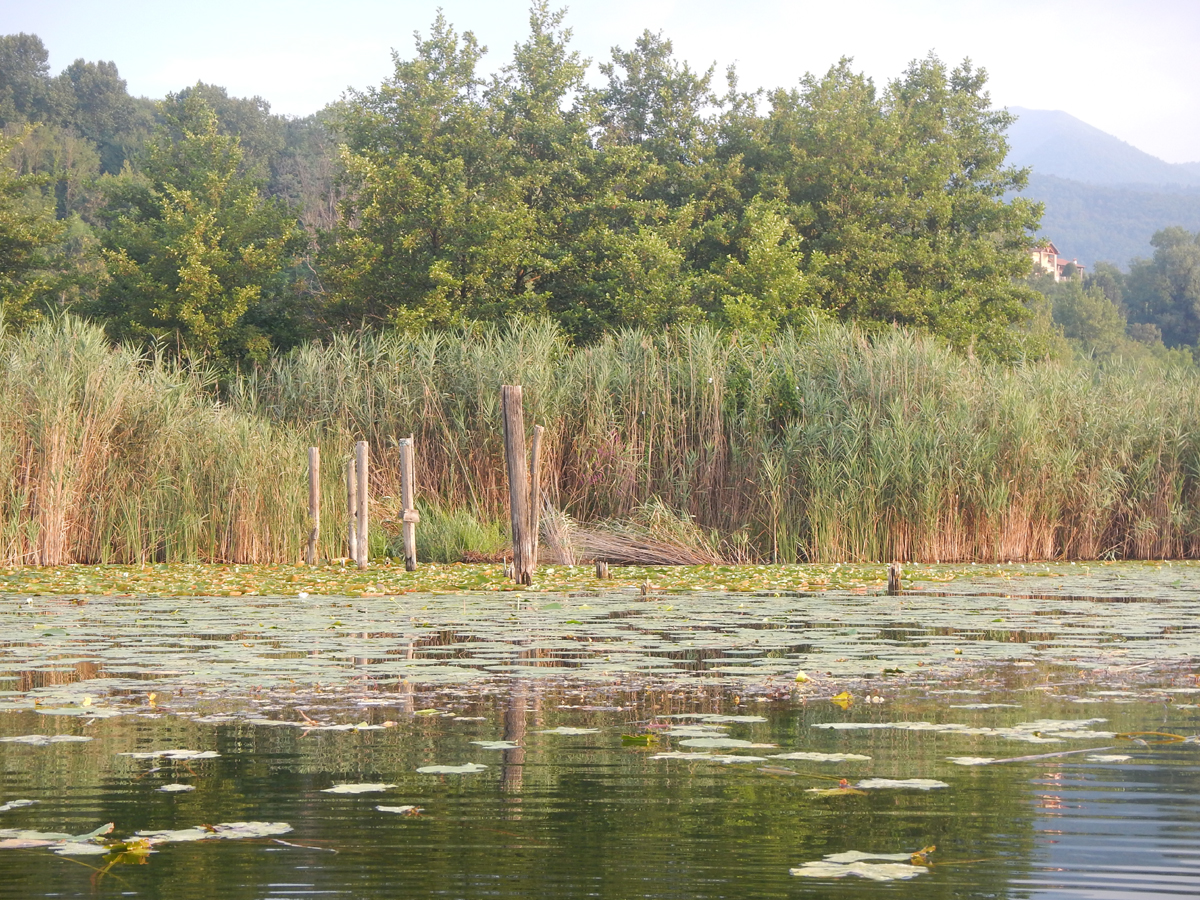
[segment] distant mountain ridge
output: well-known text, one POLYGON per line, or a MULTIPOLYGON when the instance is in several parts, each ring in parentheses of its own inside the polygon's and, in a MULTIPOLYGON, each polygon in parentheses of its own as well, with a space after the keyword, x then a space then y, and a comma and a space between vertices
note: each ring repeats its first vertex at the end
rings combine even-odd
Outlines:
POLYGON ((1020 166, 1032 166, 1035 173, 1087 183, 1111 185, 1200 186, 1200 162, 1174 164, 1166 162, 1059 110, 1038 110, 1012 107, 1008 110, 1019 118, 1007 131, 1010 149, 1009 161, 1020 166))
POLYGON ((1156 231, 1176 224, 1200 232, 1200 162, 1170 164, 1062 111, 1009 108, 1018 118, 1006 133, 1010 144, 1009 164, 1032 167, 1030 182, 1023 194, 1046 204, 1040 233, 1052 239, 1063 255, 1090 266, 1100 259, 1126 268, 1133 258, 1152 256, 1151 238, 1156 231))

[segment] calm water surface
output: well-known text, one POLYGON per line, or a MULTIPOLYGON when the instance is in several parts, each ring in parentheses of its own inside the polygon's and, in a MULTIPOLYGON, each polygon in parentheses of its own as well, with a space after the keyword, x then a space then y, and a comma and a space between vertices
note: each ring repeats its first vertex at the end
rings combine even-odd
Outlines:
POLYGON ((639 596, 429 597, 392 604, 342 598, 237 600, 0 598, 0 740, 0 769, 0 897, 189 898, 548 898, 969 897, 1110 898, 1200 895, 1199 591, 1167 570, 1133 567, 1095 577, 957 586, 953 595, 639 596), (112 822, 111 839, 175 830, 148 855, 58 855, 55 834, 81 836, 112 822), (198 827, 241 822, 246 836, 184 841, 198 827), (1068 755, 972 766, 964 758, 1009 759, 1070 751, 1068 755), (472 773, 421 773, 421 767, 469 765, 472 773), (374 785, 370 793, 331 793, 338 785, 374 785))

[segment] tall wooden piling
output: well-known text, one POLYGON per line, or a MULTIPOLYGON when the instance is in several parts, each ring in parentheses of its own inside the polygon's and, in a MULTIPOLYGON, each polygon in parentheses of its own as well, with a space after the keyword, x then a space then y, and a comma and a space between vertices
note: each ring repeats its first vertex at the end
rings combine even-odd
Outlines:
POLYGON ((369 460, 368 445, 366 441, 358 441, 355 448, 357 484, 357 548, 356 561, 359 569, 367 569, 369 548, 368 541, 369 536, 368 527, 368 470, 369 460))
POLYGON ((308 565, 314 565, 317 558, 317 547, 320 530, 320 456, 318 447, 310 447, 308 451, 309 475, 309 504, 308 509, 310 525, 305 558, 308 565))
POLYGON ((510 517, 513 541, 513 577, 519 584, 531 585, 534 566, 534 549, 530 532, 531 519, 529 505, 530 497, 523 414, 523 394, 521 385, 503 385, 501 392, 501 402, 505 452, 510 492, 510 517))
POLYGON ((347 543, 347 556, 350 560, 357 561, 358 548, 357 525, 358 506, 357 495, 357 484, 358 484, 355 459, 352 455, 346 465, 346 491, 348 520, 347 543))
POLYGON ((888 565, 887 576, 887 587, 886 591, 888 595, 898 595, 902 593, 902 568, 900 563, 894 562, 888 565))
POLYGON ((402 518, 402 529, 405 564, 406 571, 414 571, 417 565, 415 534, 416 525, 419 521, 419 515, 415 508, 415 478, 413 441, 411 437, 399 440, 399 449, 401 472, 401 498, 403 507, 402 518))
POLYGON ((535 425, 533 432, 531 456, 530 479, 530 496, 529 500, 530 514, 530 539, 532 547, 530 573, 537 567, 538 554, 541 498, 540 480, 541 466, 541 452, 542 440, 545 429, 540 425, 535 425))

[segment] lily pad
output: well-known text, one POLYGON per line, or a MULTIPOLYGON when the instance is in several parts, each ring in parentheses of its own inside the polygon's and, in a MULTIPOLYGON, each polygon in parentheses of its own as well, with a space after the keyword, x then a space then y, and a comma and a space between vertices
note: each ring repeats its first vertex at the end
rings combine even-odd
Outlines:
POLYGON ((358 794, 376 792, 383 792, 395 787, 395 784, 385 783, 349 783, 345 784, 338 784, 321 792, 337 794, 358 794))
POLYGON ((487 768, 485 764, 471 763, 456 766, 450 765, 434 765, 417 768, 416 772, 424 774, 471 774, 481 772, 487 768))
POLYGON ((111 848, 104 844, 70 841, 50 846, 51 851, 60 856, 97 856, 106 855, 111 852, 111 848))
POLYGON ((573 735, 579 735, 599 733, 601 729, 595 728, 586 728, 563 726, 555 728, 539 731, 540 734, 573 735))
POLYGON ((9 811, 15 809, 29 806, 39 802, 35 800, 17 799, 0 805, 0 813, 9 811))
POLYGON ((158 792, 171 793, 190 792, 196 790, 193 785, 174 783, 164 785, 158 788, 158 792))
POLYGON ((183 749, 168 749, 166 750, 135 752, 123 752, 116 755, 142 760, 161 758, 172 760, 194 760, 216 758, 221 754, 216 751, 198 751, 183 749))
POLYGON ((63 735, 44 735, 37 734, 17 736, 0 737, 0 742, 20 743, 35 746, 44 746, 56 743, 89 742, 95 739, 89 736, 63 735))
POLYGON ((798 751, 790 753, 770 755, 772 759, 801 760, 823 762, 864 761, 870 761, 872 757, 859 754, 847 753, 830 753, 798 751))
POLYGON ((377 805, 375 809, 381 812, 412 816, 421 812, 424 808, 413 805, 389 806, 381 805, 377 805))
POLYGON ((135 837, 148 840, 151 844, 223 839, 228 840, 266 837, 289 833, 293 830, 290 825, 280 822, 263 822, 251 821, 243 822, 224 823, 213 826, 201 825, 186 829, 135 832, 135 837))
POLYGON ((85 843, 111 833, 114 827, 114 823, 107 823, 90 832, 79 835, 21 829, 0 829, 0 849, 28 849, 40 847, 58 847, 66 844, 85 843))
POLYGON ((905 789, 928 790, 950 787, 947 783, 938 780, 917 778, 910 779, 869 778, 857 782, 854 787, 861 790, 884 789, 905 789))
POLYGON ((913 863, 911 854, 889 854, 875 855, 851 852, 830 855, 819 861, 809 862, 789 870, 792 876, 820 878, 839 878, 853 876, 881 882, 911 879, 929 871, 929 867, 913 863))
POLYGON ((518 749, 520 745, 516 742, 503 740, 479 740, 475 741, 471 741, 472 744, 477 745, 486 750, 503 750, 518 749))
POLYGON ((724 737, 699 737, 686 739, 679 742, 681 746, 695 747, 712 749, 729 748, 775 748, 779 745, 768 743, 760 743, 724 737))
POLYGON ((713 754, 702 752, 667 751, 649 756, 652 760, 670 759, 689 760, 709 760, 714 758, 713 754))

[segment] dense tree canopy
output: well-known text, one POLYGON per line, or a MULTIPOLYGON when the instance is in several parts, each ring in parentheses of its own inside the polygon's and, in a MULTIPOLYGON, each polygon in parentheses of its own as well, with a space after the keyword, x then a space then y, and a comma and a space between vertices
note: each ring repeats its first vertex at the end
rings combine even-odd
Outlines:
POLYGON ((1082 353, 1121 354, 1139 337, 1143 345, 1194 346, 1200 338, 1200 307, 1189 299, 1190 234, 1161 233, 1154 260, 1139 263, 1131 276, 1098 268, 1085 283, 1056 286, 1026 278, 1041 207, 1018 196, 1027 174, 1006 165, 1008 113, 991 107, 984 71, 967 61, 953 68, 933 56, 913 61, 895 80, 879 86, 845 60, 784 90, 744 92, 733 71, 696 70, 676 57, 670 39, 647 30, 599 64, 599 84, 587 83, 590 62, 574 51, 563 13, 534 0, 528 34, 500 67, 485 66, 486 47, 439 16, 409 53, 394 52, 392 75, 306 119, 276 117, 262 98, 235 98, 216 85, 195 84, 157 104, 129 95, 114 63, 77 60, 55 77, 36 35, 0 36, 0 124, 17 131, 6 151, 11 229, 33 243, 3 277, 25 286, 22 305, 53 302, 105 320, 114 337, 152 339, 237 363, 338 327, 447 327, 523 314, 553 318, 578 342, 593 341, 612 328, 707 321, 756 336, 821 318, 859 321, 868 329, 899 324, 935 334, 962 350, 1006 360, 1072 345, 1082 353))
POLYGON ((1188 346, 1194 348, 1200 346, 1200 233, 1192 234, 1180 227, 1172 227, 1157 232, 1150 241, 1156 252, 1151 260, 1137 260, 1132 267, 1126 284, 1124 300, 1132 322, 1155 327, 1168 347, 1188 346))
POLYGON ((165 124, 146 146, 140 170, 111 179, 106 186, 107 203, 102 213, 108 227, 104 233, 105 256, 111 278, 90 312, 108 322, 116 336, 154 339, 176 344, 181 351, 225 359, 263 359, 270 352, 270 340, 245 317, 274 291, 287 289, 280 284, 296 234, 294 216, 279 202, 264 198, 255 179, 243 171, 243 156, 238 138, 219 134, 217 116, 198 91, 164 103, 165 124))
MULTIPOLYGON (((62 226, 54 218, 52 209, 39 189, 46 179, 30 174, 20 175, 7 166, 0 165, 0 328, 18 328, 36 317, 39 298, 44 298, 51 281, 46 274, 48 248, 61 236, 62 226)), ((0 157, 6 156, 16 141, 10 138, 0 140, 0 157)))

